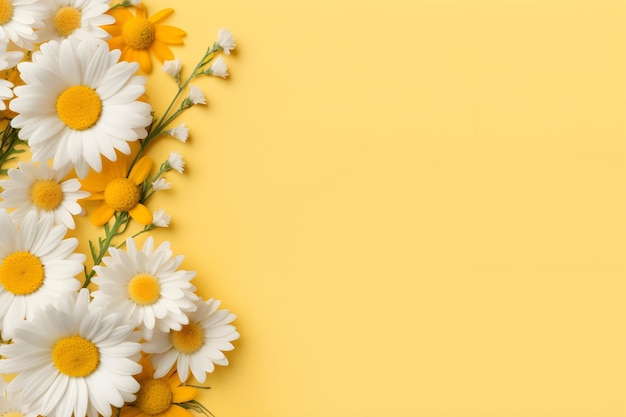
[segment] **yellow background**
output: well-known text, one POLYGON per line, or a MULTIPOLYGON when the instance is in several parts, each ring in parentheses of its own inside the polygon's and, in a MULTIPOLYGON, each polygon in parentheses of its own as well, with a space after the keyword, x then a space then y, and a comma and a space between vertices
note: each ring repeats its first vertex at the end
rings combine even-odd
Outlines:
MULTIPOLYGON (((186 46, 173 48, 189 70, 223 26, 235 33, 237 52, 226 58, 232 77, 228 80, 210 78, 197 83, 207 95, 208 107, 191 109, 184 117, 192 133, 187 145, 166 138, 151 150, 156 160, 177 149, 188 163, 185 175, 167 175, 174 187, 151 202, 151 209, 164 208, 172 214, 172 227, 156 234, 157 240, 170 240, 175 253, 185 255, 184 268, 199 271, 195 281, 202 295, 223 300, 223 306, 236 313, 241 338, 228 356, 233 364, 210 375, 203 401, 218 417, 519 416, 626 416, 625 238, 626 40, 626 2, 620 0, 324 0, 308 1, 278 0, 180 1, 146 0, 151 14, 169 5, 177 10, 167 22, 187 30, 186 46)), ((169 98, 174 84, 156 72, 148 84, 153 99, 169 98)))

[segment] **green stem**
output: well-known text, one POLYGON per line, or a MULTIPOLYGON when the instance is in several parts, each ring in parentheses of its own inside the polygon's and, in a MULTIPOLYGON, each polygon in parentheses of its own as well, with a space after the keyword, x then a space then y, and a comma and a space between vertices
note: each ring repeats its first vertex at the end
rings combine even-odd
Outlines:
MULTIPOLYGON (((93 266, 99 265, 111 245, 112 239, 125 231, 129 223, 129 216, 125 213, 118 213, 115 214, 115 222, 111 228, 105 227, 106 235, 104 240, 100 240, 99 243, 98 253, 96 255, 92 250, 93 266)), ((85 281, 82 288, 86 288, 95 274, 93 267, 89 273, 85 270, 85 281)))
POLYGON ((215 45, 209 47, 200 61, 196 65, 191 73, 182 84, 179 85, 176 93, 163 114, 157 121, 150 126, 150 131, 146 138, 141 141, 140 149, 131 164, 129 170, 133 167, 153 139, 162 134, 165 129, 186 109, 182 108, 178 108, 171 116, 170 113, 174 106, 179 100, 182 94, 186 89, 189 84, 194 78, 203 74, 203 72, 199 70, 210 61, 211 55, 219 51, 219 47, 215 45))

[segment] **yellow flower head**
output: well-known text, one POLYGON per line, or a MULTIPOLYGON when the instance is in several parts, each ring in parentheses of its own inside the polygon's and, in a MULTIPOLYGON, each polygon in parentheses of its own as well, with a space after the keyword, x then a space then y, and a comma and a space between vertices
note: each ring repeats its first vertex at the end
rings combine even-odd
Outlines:
POLYGON ((198 395, 198 389, 187 386, 183 386, 177 374, 172 369, 167 375, 162 378, 154 378, 154 369, 146 356, 141 361, 142 371, 136 378, 140 385, 140 388, 136 395, 136 401, 131 405, 126 406, 121 409, 120 417, 192 417, 191 413, 178 404, 184 403, 195 399, 198 395))
POLYGON ((182 45, 185 32, 178 28, 161 24, 162 21, 172 14, 174 10, 170 8, 165 9, 149 17, 143 4, 136 8, 136 14, 131 13, 127 7, 115 8, 109 12, 116 20, 115 24, 103 27, 112 36, 108 41, 111 50, 118 49, 122 50, 121 60, 138 62, 143 73, 150 73, 152 68, 151 59, 151 53, 162 63, 167 60, 173 60, 174 56, 167 45, 182 45))
POLYGON ((101 173, 90 171, 89 175, 81 181, 82 189, 90 192, 91 196, 85 200, 102 200, 102 204, 95 209, 90 215, 90 219, 93 225, 100 226, 108 222, 116 212, 128 212, 131 217, 138 222, 145 225, 151 224, 153 219, 151 211, 141 203, 142 190, 140 186, 150 173, 153 163, 149 157, 145 156, 138 160, 128 174, 128 169, 130 157, 118 154, 118 159, 114 162, 104 159, 101 173))

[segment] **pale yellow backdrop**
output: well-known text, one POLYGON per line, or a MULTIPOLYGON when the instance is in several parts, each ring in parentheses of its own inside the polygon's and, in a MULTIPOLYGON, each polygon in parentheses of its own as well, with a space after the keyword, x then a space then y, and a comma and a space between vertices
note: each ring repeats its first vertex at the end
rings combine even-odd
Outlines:
MULTIPOLYGON (((232 365, 211 375, 202 401, 219 417, 366 417, 371 416, 476 417, 626 416, 626 159, 626 2, 622 0, 278 0, 181 1, 146 0, 151 13, 170 5, 177 10, 169 22, 188 31, 185 47, 173 48, 189 69, 222 26, 235 33, 237 53, 227 58, 231 80, 211 79, 198 83, 208 96, 208 106, 185 115, 192 136, 186 145, 168 139, 153 149, 156 158, 178 149, 188 163, 184 176, 167 175, 174 187, 151 203, 172 213, 172 228, 156 235, 158 240, 171 240, 174 253, 185 255, 184 268, 198 271, 196 282, 202 295, 223 300, 223 306, 236 313, 241 338, 229 355, 232 365)), ((155 75, 149 83, 153 96, 169 96, 172 85, 155 75)))

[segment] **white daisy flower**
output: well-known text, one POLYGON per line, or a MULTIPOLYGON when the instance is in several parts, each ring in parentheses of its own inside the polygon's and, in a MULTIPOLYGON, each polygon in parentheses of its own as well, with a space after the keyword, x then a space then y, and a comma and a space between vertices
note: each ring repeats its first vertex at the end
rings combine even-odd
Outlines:
POLYGON ((155 249, 153 237, 149 236, 140 251, 131 237, 126 240, 126 251, 109 247, 109 256, 103 258, 102 266, 95 266, 96 276, 92 281, 98 285, 98 290, 93 292, 94 300, 108 308, 123 312, 129 320, 138 325, 142 331, 144 339, 149 340, 155 328, 165 332, 172 330, 180 330, 188 321, 186 313, 195 311, 198 297, 195 293, 196 287, 189 282, 195 275, 194 271, 177 270, 183 260, 182 254, 173 258, 169 242, 165 242, 155 249))
POLYGON ((168 134, 179 140, 179 141, 184 143, 187 141, 189 134, 189 130, 186 126, 186 123, 182 123, 182 124, 174 128, 168 130, 163 133, 168 134))
POLYGON ((38 42, 42 43, 51 40, 56 40, 60 41, 70 36, 74 36, 82 40, 101 39, 106 39, 111 36, 103 29, 99 26, 109 25, 115 23, 114 17, 105 13, 109 10, 109 0, 48 0, 48 7, 47 14, 44 20, 45 27, 37 32, 38 42))
POLYGON ((226 366, 229 362, 223 352, 235 349, 231 342, 239 338, 239 334, 234 326, 230 324, 237 317, 227 310, 218 310, 221 301, 210 299, 203 302, 199 302, 197 310, 189 314, 189 324, 185 325, 179 330, 168 333, 162 332, 156 332, 151 340, 143 345, 144 352, 153 354, 151 360, 156 369, 154 377, 159 378, 167 374, 170 369, 176 364, 178 373, 182 381, 187 381, 190 371, 199 383, 204 383, 206 379, 206 374, 214 371, 214 365, 226 366))
POLYGON ((0 0, 0 43, 5 44, 11 41, 21 48, 32 50, 37 39, 35 29, 42 28, 44 24, 42 20, 46 14, 46 9, 45 2, 38 0, 0 0))
POLYGON ((134 75, 138 68, 138 63, 119 62, 120 50, 109 51, 107 44, 101 40, 81 41, 75 38, 69 38, 61 42, 51 41, 41 45, 41 49, 33 54, 31 62, 22 62, 17 66, 26 85, 15 87, 14 92, 17 97, 10 102, 10 109, 20 114, 12 120, 12 126, 20 129, 19 137, 29 142, 33 160, 42 162, 53 158, 55 170, 70 165, 74 167, 79 177, 84 178, 90 166, 99 173, 102 168, 101 154, 113 162, 117 159, 116 149, 125 154, 131 153, 128 141, 134 141, 147 135, 146 127, 151 121, 151 105, 137 100, 145 91, 145 77, 134 75))
POLYGON ((183 159, 181 154, 175 151, 172 151, 169 156, 167 161, 171 169, 173 169, 182 174, 184 170, 185 163, 183 159))
MULTIPOLYGON (((19 51, 7 51, 8 45, 0 43, 0 71, 2 71, 15 67, 19 61, 23 58, 23 52, 19 51)), ((6 108, 4 101, 13 98, 13 83, 5 79, 0 79, 0 110, 5 110, 6 108)))
POLYGON ((139 385, 133 376, 142 370, 138 363, 141 346, 132 325, 128 325, 118 313, 110 313, 90 303, 88 289, 82 289, 78 294, 61 297, 56 304, 47 304, 33 321, 21 321, 17 326, 12 344, 0 346, 0 354, 7 359, 0 360, 0 372, 18 375, 9 383, 8 391, 18 393, 18 400, 45 416, 54 417, 87 416, 94 417, 100 415, 110 417, 112 413, 111 406, 120 407, 126 402, 134 401, 139 385))
POLYGON ((179 75, 181 70, 182 64, 180 59, 176 59, 172 60, 166 60, 163 65, 163 71, 172 77, 176 79, 179 75))
POLYGON ((61 225, 53 226, 51 216, 38 220, 35 212, 28 213, 19 226, 13 222, 6 210, 0 209, 0 287, 0 326, 3 338, 12 338, 16 326, 24 319, 33 319, 37 305, 44 305, 64 294, 74 292, 81 286, 75 275, 82 272, 85 255, 73 253, 79 241, 75 238, 63 239, 68 228, 61 225))
POLYGON ((165 212, 164 210, 160 209, 159 210, 155 210, 153 213, 153 225, 159 227, 169 227, 169 226, 171 219, 170 215, 165 212))
POLYGON ((88 197, 90 193, 80 190, 81 186, 80 182, 76 179, 63 180, 68 173, 70 167, 59 170, 54 170, 46 164, 37 164, 31 161, 27 162, 20 161, 17 168, 10 169, 8 173, 9 179, 0 180, 0 186, 4 189, 0 194, 0 207, 16 210, 11 213, 12 218, 20 222, 28 212, 33 211, 37 213, 40 218, 49 217, 53 219, 53 224, 63 224, 70 229, 74 229, 75 223, 72 216, 80 214, 83 210, 76 200, 88 197))
POLYGON ((18 401, 17 396, 13 393, 6 393, 6 382, 0 377, 0 416, 5 417, 37 417, 38 413, 32 410, 18 401))
POLYGON ((231 32, 226 29, 220 28, 222 29, 218 29, 217 40, 217 44, 221 47, 225 54, 230 55, 230 50, 234 49, 236 46, 234 38, 231 32))
POLYGON ((206 104, 206 99, 204 95, 204 94, 200 88, 194 85, 193 84, 190 88, 189 94, 187 98, 187 100, 191 102, 193 104, 206 104))
POLYGON ((157 180, 152 182, 152 187, 154 191, 164 190, 169 189, 171 188, 171 184, 167 182, 165 178, 160 178, 157 180))
POLYGON ((221 55, 220 54, 213 62, 209 70, 210 75, 212 75, 221 77, 225 78, 229 75, 227 71, 227 65, 221 55))

